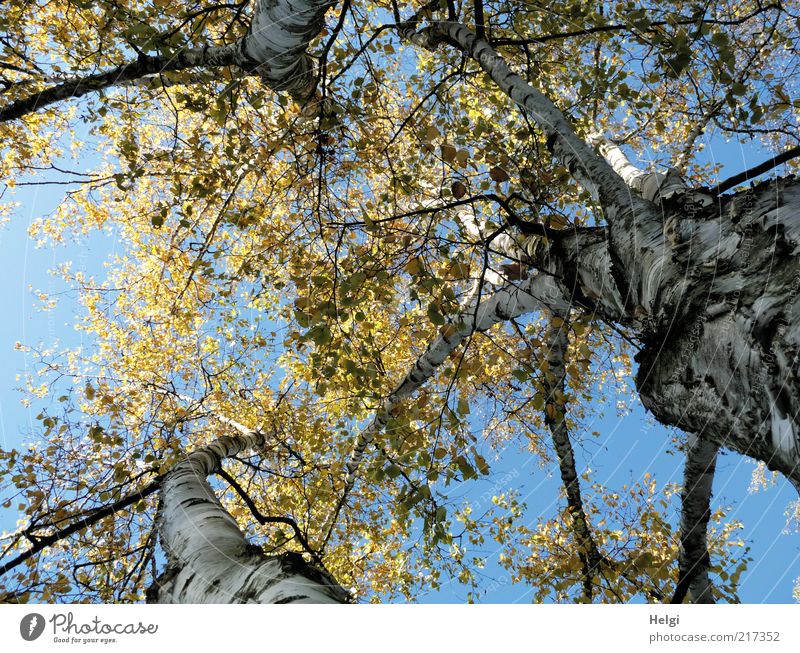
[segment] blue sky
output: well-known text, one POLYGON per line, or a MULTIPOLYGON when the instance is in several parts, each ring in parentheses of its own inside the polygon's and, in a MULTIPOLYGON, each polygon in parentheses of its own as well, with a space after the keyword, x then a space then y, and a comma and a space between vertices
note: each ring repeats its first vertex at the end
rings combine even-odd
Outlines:
MULTIPOLYGON (((797 496, 791 485, 780 478, 774 487, 754 493, 748 492, 755 463, 734 453, 725 453, 719 458, 714 484, 713 508, 719 505, 732 507, 727 516, 743 521, 744 529, 738 533, 750 549, 749 555, 753 560, 743 575, 739 595, 744 603, 787 603, 792 601, 792 587, 800 572, 800 542, 795 534, 784 534, 786 524, 785 509, 797 496)), ((641 479, 645 472, 653 473, 660 487, 667 482, 681 483, 683 469, 682 456, 669 453, 671 430, 653 422, 638 402, 630 414, 619 417, 611 405, 597 421, 587 423, 587 431, 599 431, 600 435, 583 437, 586 447, 575 446, 578 465, 590 465, 596 479, 615 489, 641 479)), ((533 517, 540 512, 548 516, 552 514, 560 483, 557 463, 544 470, 531 463, 531 458, 517 451, 510 451, 491 465, 497 475, 510 477, 529 507, 528 515, 533 517)), ((504 571, 497 566, 496 556, 488 558, 486 573, 489 590, 482 600, 486 602, 530 602, 530 589, 510 583, 504 571)), ((420 598, 425 602, 447 602, 465 599, 466 591, 453 582, 438 592, 420 598)), ((467 493, 477 498, 493 483, 490 476, 486 486, 467 493)), ((676 513, 669 522, 677 524, 676 513)))
MULTIPOLYGON (((42 406, 22 407, 17 377, 27 371, 33 359, 14 349, 15 342, 52 345, 56 339, 63 345, 79 344, 79 336, 72 327, 75 308, 72 295, 64 295, 55 311, 39 313, 31 290, 61 291, 61 283, 47 272, 57 264, 72 259, 74 267, 95 275, 103 275, 102 263, 117 246, 111 237, 95 236, 87 242, 56 249, 36 249, 26 235, 30 222, 49 213, 64 194, 65 186, 21 187, 15 197, 21 204, 9 223, 0 229, 0 267, 4 280, 0 287, 0 301, 6 313, 0 323, 0 446, 7 449, 21 444, 30 431, 42 406)), ((753 494, 747 492, 755 464, 734 454, 722 455, 714 485, 715 504, 735 506, 729 515, 744 522, 743 538, 747 541, 753 561, 744 576, 740 596, 744 602, 790 602, 793 583, 800 574, 800 543, 796 535, 783 534, 786 525, 785 508, 797 495, 782 478, 774 488, 753 494)), ((670 431, 652 422, 637 403, 630 414, 619 418, 613 406, 615 398, 609 398, 611 405, 597 422, 587 424, 587 431, 599 431, 599 436, 585 438, 586 448, 578 450, 583 462, 597 471, 597 479, 614 488, 640 479, 645 471, 653 473, 661 484, 681 481, 682 459, 666 452, 670 442, 670 431)), ((497 474, 516 472, 512 480, 528 503, 530 515, 551 514, 558 489, 558 468, 543 470, 530 463, 530 457, 512 449, 492 466, 497 474)), ((767 153, 736 143, 715 142, 706 148, 704 158, 724 163, 723 179, 764 159, 767 153)), ((486 602, 528 602, 531 596, 525 586, 511 584, 490 555, 485 573, 490 590, 485 597, 486 602)), ((465 599, 464 587, 452 582, 438 592, 421 597, 424 602, 451 602, 465 599)), ((0 530, 13 528, 16 517, 11 511, 0 512, 0 530)), ((484 482, 466 490, 468 497, 479 497, 487 488, 484 482)))

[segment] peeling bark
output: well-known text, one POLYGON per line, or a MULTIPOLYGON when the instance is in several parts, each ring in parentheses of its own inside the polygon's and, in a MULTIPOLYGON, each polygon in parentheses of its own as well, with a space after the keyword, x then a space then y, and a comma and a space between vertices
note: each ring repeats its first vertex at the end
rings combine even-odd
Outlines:
POLYGON ((663 282, 681 286, 677 301, 663 305, 657 329, 649 335, 637 359, 640 364, 636 380, 643 403, 662 423, 674 425, 712 442, 765 462, 769 469, 780 471, 800 489, 800 293, 800 180, 792 178, 767 182, 733 196, 722 196, 710 211, 677 211, 666 219, 665 230, 669 230, 671 255, 685 274, 663 282))
POLYGON ((316 76, 313 60, 306 50, 310 42, 323 29, 326 11, 336 5, 336 0, 259 0, 255 7, 250 29, 241 46, 242 52, 256 67, 256 71, 269 87, 277 91, 286 91, 299 100, 304 100, 313 94, 316 84, 316 76))
POLYGON ((671 169, 664 173, 643 170, 633 165, 622 151, 620 147, 608 139, 601 133, 596 132, 589 135, 589 142, 598 147, 599 151, 615 171, 631 189, 635 191, 648 201, 657 202, 671 199, 686 192, 687 188, 675 169, 671 169))
POLYGON ((263 436, 256 431, 233 437, 223 437, 192 453, 169 472, 162 482, 161 501, 157 525, 168 560, 167 568, 148 592, 148 601, 160 603, 345 603, 350 597, 327 572, 309 564, 298 554, 268 556, 247 541, 233 517, 222 507, 206 478, 218 469, 222 460, 263 444, 263 436))
POLYGON ((613 260, 600 233, 582 233, 553 242, 547 255, 559 264, 558 275, 577 300, 602 318, 622 324, 642 340, 636 384, 643 403, 659 421, 766 463, 769 469, 782 472, 800 491, 800 257, 800 179, 790 178, 761 183, 735 195, 720 196, 711 204, 705 191, 691 191, 664 203, 663 235, 670 264, 644 269, 651 278, 647 285, 655 289, 655 313, 645 314, 625 302, 613 271, 613 260))
POLYGON ((672 264, 648 270, 656 290, 655 314, 648 315, 627 304, 612 272, 612 259, 601 233, 580 233, 552 242, 547 254, 556 263, 559 277, 577 301, 603 319, 619 323, 641 339, 643 345, 635 360, 640 364, 635 381, 643 403, 661 423, 671 425, 766 463, 769 469, 780 471, 800 489, 800 257, 800 179, 788 178, 763 183, 735 195, 718 197, 712 205, 704 202, 705 192, 690 191, 666 203, 663 224, 666 253, 672 264))

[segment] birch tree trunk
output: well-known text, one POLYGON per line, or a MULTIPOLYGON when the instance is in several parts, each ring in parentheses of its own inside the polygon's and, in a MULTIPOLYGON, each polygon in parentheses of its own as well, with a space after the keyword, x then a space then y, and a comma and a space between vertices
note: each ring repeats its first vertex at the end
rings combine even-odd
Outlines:
POLYGON ((638 359, 640 366, 636 381, 644 405, 663 423, 674 425, 708 440, 765 462, 770 469, 782 472, 800 489, 800 391, 798 361, 800 346, 800 180, 791 178, 766 182, 732 196, 721 196, 709 210, 695 211, 689 206, 678 206, 664 219, 668 243, 664 256, 670 256, 682 272, 680 277, 664 278, 662 285, 681 289, 659 309, 638 359))
POLYGON ((337 4, 335 0, 258 0, 247 36, 243 40, 241 46, 243 54, 257 66, 256 70, 269 87, 277 91, 286 91, 301 101, 314 93, 316 85, 316 75, 312 58, 306 51, 310 42, 323 28, 326 11, 337 4))
POLYGON ((181 50, 177 52, 152 56, 141 54, 135 59, 103 72, 76 76, 0 107, 0 122, 15 120, 59 101, 76 98, 114 86, 169 72, 228 66, 235 66, 258 75, 270 89, 287 92, 301 103, 313 95, 316 87, 316 73, 312 58, 306 51, 311 41, 323 29, 326 11, 337 4, 334 0, 257 0, 253 10, 250 27, 245 35, 231 44, 181 50))
MULTIPOLYGON (((575 299, 604 319, 622 324, 639 337, 643 345, 635 360, 640 363, 635 382, 644 406, 663 424, 674 426, 716 444, 765 462, 769 469, 782 472, 800 491, 800 258, 800 179, 790 178, 767 181, 735 194, 718 196, 711 202, 692 191, 661 202, 663 239, 654 251, 668 263, 616 267, 607 239, 600 231, 575 234, 551 245, 547 255, 560 261, 562 282, 575 290, 575 299), (650 290, 649 310, 630 302, 631 288, 644 283, 630 274, 633 269, 649 278, 644 284, 650 290)), ((634 232, 633 241, 647 239, 634 232)))
POLYGON ((766 182, 734 195, 721 195, 710 201, 708 192, 687 190, 680 194, 674 179, 652 179, 650 184, 634 172, 618 148, 606 147, 607 162, 576 134, 569 122, 551 100, 512 71, 490 45, 459 23, 436 23, 429 29, 410 35, 408 28, 400 32, 413 42, 432 49, 443 41, 455 46, 479 63, 492 80, 544 131, 549 149, 599 201, 609 227, 580 231, 552 244, 545 256, 560 261, 560 279, 573 290, 575 299, 602 317, 631 328, 642 342, 636 384, 643 402, 661 423, 676 426, 701 438, 765 462, 769 469, 782 472, 800 491, 800 294, 800 180, 794 177, 766 182), (669 188, 669 196, 661 196, 660 190, 669 188))
POLYGON ((164 603, 347 603, 350 597, 327 572, 309 564, 298 554, 268 556, 247 541, 231 515, 222 506, 205 478, 217 469, 223 459, 257 446, 263 442, 263 436, 255 431, 233 437, 222 437, 211 444, 192 453, 167 474, 162 484, 158 526, 162 544, 168 558, 167 568, 148 592, 148 602, 164 603))

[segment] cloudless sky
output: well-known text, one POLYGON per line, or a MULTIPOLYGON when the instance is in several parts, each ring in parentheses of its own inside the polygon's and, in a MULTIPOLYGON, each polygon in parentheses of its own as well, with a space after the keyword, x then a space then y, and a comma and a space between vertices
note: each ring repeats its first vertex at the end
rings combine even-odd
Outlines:
MULTIPOLYGON (((43 406, 22 407, 17 376, 31 370, 32 358, 14 350, 14 343, 53 345, 56 338, 63 347, 80 344, 80 335, 72 328, 76 308, 73 294, 63 295, 56 310, 44 313, 36 311, 37 300, 29 290, 62 291, 64 285, 47 271, 60 263, 71 259, 74 268, 98 276, 104 275, 103 263, 118 245, 111 237, 95 236, 86 243, 68 245, 57 249, 36 249, 26 233, 31 222, 51 212, 65 192, 65 186, 21 187, 15 197, 21 204, 9 223, 0 229, 0 301, 4 314, 0 324, 0 445, 5 449, 21 446, 36 423, 35 417, 43 406)), ((800 543, 796 534, 784 534, 787 505, 798 497, 791 486, 781 478, 774 488, 752 494, 748 492, 754 462, 726 452, 719 460, 714 486, 714 505, 734 506, 728 517, 741 520, 746 528, 740 533, 751 548, 752 563, 743 577, 740 596, 744 602, 791 602, 793 582, 800 574, 800 543)), ((614 405, 616 397, 609 397, 605 417, 587 425, 587 431, 598 431, 601 435, 584 437, 585 447, 577 447, 579 461, 597 471, 597 479, 613 489, 640 479, 648 471, 654 474, 660 486, 668 482, 682 482, 682 457, 667 454, 672 432, 649 419, 639 403, 628 416, 618 417, 614 405)), ((531 457, 512 449, 492 464, 494 475, 465 489, 465 496, 477 501, 502 475, 522 493, 520 498, 529 504, 528 515, 552 515, 559 488, 557 465, 546 471, 531 463, 531 457)), ((724 163, 723 179, 764 159, 767 154, 738 143, 715 142, 702 154, 705 159, 724 163)), ((485 573, 489 590, 482 599, 488 602, 530 602, 530 591, 523 585, 514 585, 497 565, 496 556, 489 556, 485 573)), ((440 591, 420 597, 421 602, 444 602, 463 601, 467 591, 455 581, 444 585, 440 591)), ((0 531, 13 529, 16 521, 16 505, 0 513, 0 531)))

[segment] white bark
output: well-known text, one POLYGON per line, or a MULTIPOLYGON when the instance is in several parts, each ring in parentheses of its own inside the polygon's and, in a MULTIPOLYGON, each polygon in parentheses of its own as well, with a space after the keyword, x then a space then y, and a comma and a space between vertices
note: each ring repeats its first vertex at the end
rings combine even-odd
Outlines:
POLYGON ((299 101, 305 101, 313 95, 316 84, 316 74, 312 58, 306 51, 310 42, 323 29, 326 11, 336 4, 335 0, 257 0, 247 34, 232 44, 189 49, 158 56, 142 56, 104 72, 74 77, 0 107, 0 122, 14 120, 59 101, 80 97, 103 89, 169 72, 225 66, 236 66, 259 75, 267 86, 276 91, 286 91, 299 101))
POLYGON ((336 4, 336 0, 258 0, 255 6, 250 28, 241 45, 244 56, 256 65, 256 70, 268 86, 277 91, 286 91, 300 99, 306 99, 314 92, 316 82, 313 59, 307 54, 306 50, 311 40, 318 35, 324 25, 324 18, 327 10, 336 4))
POLYGON ((800 259, 800 180, 788 179, 765 183, 737 195, 720 197, 714 205, 694 204, 691 190, 666 208, 662 225, 672 265, 651 282, 657 290, 656 314, 644 316, 623 301, 606 243, 593 232, 566 237, 549 249, 550 259, 562 262, 557 275, 579 301, 600 316, 632 328, 643 344, 638 360, 637 386, 644 404, 662 423, 676 426, 711 442, 765 462, 771 470, 779 470, 800 489, 800 259))
POLYGON ((651 334, 638 359, 637 385, 643 402, 662 423, 671 424, 718 444, 765 462, 770 469, 780 471, 800 488, 800 293, 800 181, 789 179, 765 183, 737 195, 720 197, 720 207, 674 219, 670 237, 673 257, 684 272, 682 278, 662 281, 683 286, 680 301, 664 305, 660 328, 651 334))
MULTIPOLYGON (((696 192, 685 193, 658 207, 633 191, 612 167, 576 135, 563 115, 546 96, 512 72, 492 48, 467 28, 457 23, 438 23, 416 34, 412 42, 431 48, 446 40, 477 61, 503 91, 537 123, 547 137, 548 146, 585 188, 596 193, 608 221, 606 243, 594 232, 553 244, 548 253, 561 261, 558 275, 564 285, 580 294, 579 300, 591 307, 593 301, 603 316, 633 327, 643 344, 636 384, 644 403, 662 423, 677 426, 712 442, 765 462, 770 469, 781 471, 800 489, 800 258, 800 183, 797 179, 779 180, 733 196, 721 196, 716 203, 698 202, 696 192), (593 240, 588 257, 581 243, 593 240), (622 311, 613 312, 619 298, 622 311)), ((623 174, 632 173, 618 152, 609 152, 623 174)))
POLYGON ((599 151, 615 171, 629 187, 639 193, 645 199, 652 202, 657 202, 670 199, 686 192, 686 186, 675 169, 662 173, 643 170, 633 165, 618 145, 608 139, 601 132, 595 132, 589 135, 589 142, 597 147, 599 151))
POLYGON ((217 469, 223 459, 258 446, 264 441, 260 433, 252 431, 232 437, 222 437, 211 444, 192 453, 166 476, 162 484, 158 524, 162 545, 168 556, 168 568, 148 593, 148 600, 161 603, 341 603, 348 601, 348 595, 326 572, 308 564, 297 554, 268 557, 247 541, 233 518, 221 505, 205 478, 217 469))

